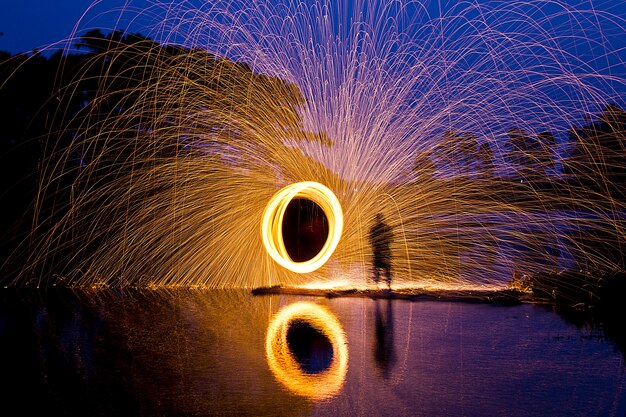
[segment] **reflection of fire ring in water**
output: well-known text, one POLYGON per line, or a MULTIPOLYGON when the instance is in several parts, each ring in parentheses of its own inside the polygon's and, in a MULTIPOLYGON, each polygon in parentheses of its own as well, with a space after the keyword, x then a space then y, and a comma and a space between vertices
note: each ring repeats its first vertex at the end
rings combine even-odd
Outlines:
POLYGON ((348 350, 345 335, 340 324, 334 315, 321 306, 307 302, 298 302, 281 309, 272 319, 269 325, 266 338, 266 354, 269 366, 277 379, 289 389, 299 395, 314 399, 322 399, 329 398, 337 394, 342 387, 347 370, 348 358, 348 350), (332 360, 328 368, 319 373, 311 374, 304 372, 293 355, 288 344, 287 336, 290 326, 295 322, 305 322, 329 339, 333 351, 332 360))
POLYGON ((287 269, 300 273, 306 273, 314 271, 322 266, 330 257, 334 251, 340 239, 343 227, 343 216, 340 203, 332 191, 320 183, 310 181, 295 183, 284 187, 271 198, 265 209, 261 225, 262 238, 266 249, 274 260, 287 269), (328 236, 325 243, 319 252, 312 258, 303 262, 294 262, 289 255, 284 241, 282 228, 286 210, 290 202, 296 198, 310 200, 321 208, 326 216, 328 223, 328 236))

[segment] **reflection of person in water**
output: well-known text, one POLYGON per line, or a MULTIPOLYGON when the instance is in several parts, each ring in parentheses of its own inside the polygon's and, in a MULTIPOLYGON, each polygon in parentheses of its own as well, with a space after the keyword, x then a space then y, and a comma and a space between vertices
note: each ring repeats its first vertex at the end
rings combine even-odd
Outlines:
POLYGON ((374 353, 377 366, 381 369, 384 379, 388 378, 395 360, 395 355, 393 341, 394 336, 393 325, 392 300, 386 299, 387 306, 385 315, 379 305, 380 300, 375 299, 375 337, 376 341, 374 353))
POLYGON ((370 231, 369 237, 373 252, 373 277, 376 284, 380 281, 381 270, 383 271, 387 284, 390 290, 391 278, 391 253, 390 246, 393 235, 391 227, 385 223, 384 218, 380 212, 376 216, 375 222, 370 231))

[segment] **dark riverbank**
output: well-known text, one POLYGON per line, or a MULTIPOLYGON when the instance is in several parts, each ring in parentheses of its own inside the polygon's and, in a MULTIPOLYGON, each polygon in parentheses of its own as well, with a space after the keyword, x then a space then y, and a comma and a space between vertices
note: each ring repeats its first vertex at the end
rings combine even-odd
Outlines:
POLYGON ((626 273, 619 271, 566 271, 561 273, 547 274, 525 277, 511 283, 511 288, 529 294, 528 300, 534 303, 543 304, 554 310, 564 319, 580 328, 585 327, 593 329, 599 329, 603 336, 613 341, 621 352, 626 355, 626 298, 626 273))

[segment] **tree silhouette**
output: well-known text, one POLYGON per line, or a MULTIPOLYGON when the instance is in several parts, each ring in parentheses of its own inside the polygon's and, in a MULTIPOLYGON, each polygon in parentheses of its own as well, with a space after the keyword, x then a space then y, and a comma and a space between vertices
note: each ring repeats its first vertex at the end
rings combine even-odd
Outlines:
POLYGON ((620 268, 626 267, 626 245, 624 241, 625 231, 623 220, 623 205, 626 201, 626 111, 615 105, 606 105, 595 120, 582 127, 571 129, 569 135, 574 147, 564 163, 564 172, 567 177, 570 192, 575 196, 571 200, 574 209, 583 210, 593 207, 595 211, 614 213, 614 220, 610 222, 602 222, 590 230, 580 231, 578 238, 578 244, 587 254, 585 261, 592 263, 586 267, 603 269, 608 268, 615 262, 620 268))
POLYGON ((571 128, 569 138, 574 145, 572 151, 564 163, 564 172, 568 177, 572 185, 586 188, 594 193, 593 198, 604 200, 626 201, 626 111, 615 105, 607 105, 597 117, 597 120, 579 128, 571 128))
POLYGON ((42 162, 43 152, 47 144, 45 138, 52 126, 52 121, 58 100, 53 93, 60 57, 60 53, 47 58, 37 53, 12 55, 3 51, 0 55, 0 139, 0 175, 5 186, 0 192, 0 197, 3 202, 0 219, 0 261, 10 253, 15 242, 23 238, 30 228, 32 215, 32 201, 36 194, 37 174, 42 162))
POLYGON ((426 151, 419 152, 416 156, 415 164, 413 169, 413 173, 415 177, 418 182, 425 182, 432 181, 436 178, 437 168, 433 160, 432 151, 428 150, 424 150, 426 151))
MULTIPOLYGON (((1 192, 3 200, 12 202, 4 205, 0 231, 2 239, 0 262, 36 227, 40 238, 66 218, 79 196, 89 196, 82 208, 89 212, 98 209, 104 223, 116 215, 114 210, 105 211, 99 207, 124 192, 122 185, 129 186, 129 177, 138 182, 140 171, 148 175, 153 166, 187 155, 204 156, 209 164, 218 155, 228 155, 228 161, 221 161, 234 169, 238 166, 264 166, 269 157, 288 148, 283 141, 317 141, 325 145, 331 144, 325 135, 301 130, 298 108, 305 98, 296 86, 278 78, 254 72, 248 65, 217 57, 204 50, 171 45, 163 46, 144 36, 116 31, 106 34, 93 29, 75 42, 80 53, 64 54, 59 52, 47 58, 35 52, 13 56, 7 53, 0 53, 0 118, 3 128, 0 134, 0 173, 7 184, 16 184, 1 192), (102 192, 81 194, 95 188, 102 192)), ((134 199, 128 198, 130 211, 134 202, 157 194, 164 185, 155 181, 134 199)), ((71 226, 72 234, 90 234, 93 224, 79 222, 71 226)), ((64 245, 66 251, 79 253, 90 250, 90 245, 82 242, 76 247, 64 245)), ((16 268, 24 260, 16 256, 10 260, 16 268)), ((305 158, 294 150, 293 161, 305 158)))
POLYGON ((554 135, 548 131, 537 133, 537 142, 539 151, 536 162, 538 165, 539 172, 546 176, 555 169, 555 148, 557 145, 554 135))
POLYGON ((476 156, 477 162, 477 176, 481 179, 493 179, 496 174, 495 169, 494 158, 494 154, 489 142, 485 141, 478 145, 478 148, 476 156))

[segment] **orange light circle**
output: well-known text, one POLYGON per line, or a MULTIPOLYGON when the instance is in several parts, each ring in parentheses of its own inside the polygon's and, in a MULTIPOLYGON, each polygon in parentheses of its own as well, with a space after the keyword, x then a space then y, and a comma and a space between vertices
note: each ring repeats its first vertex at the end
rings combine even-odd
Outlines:
POLYGON ((333 397, 339 392, 344 383, 348 365, 348 349, 345 335, 340 323, 334 315, 323 307, 309 302, 298 302, 282 308, 272 319, 268 327, 265 346, 267 360, 270 368, 277 379, 290 390, 296 394, 317 400, 333 397), (291 324, 297 320, 305 321, 329 339, 333 349, 333 358, 329 367, 321 373, 315 374, 310 374, 303 372, 293 355, 287 343, 287 333, 291 324))
POLYGON ((316 270, 326 263, 336 248, 340 240, 343 227, 343 217, 341 205, 333 192, 325 186, 316 182, 308 181, 295 183, 287 186, 278 191, 270 200, 266 206, 261 224, 261 231, 264 245, 270 256, 278 263, 289 270, 300 273, 308 273, 316 270), (287 207, 294 198, 300 198, 307 199, 315 203, 323 210, 328 222, 328 236, 324 245, 317 255, 309 260, 302 262, 296 262, 292 260, 288 253, 283 240, 282 227, 283 221, 287 207))

